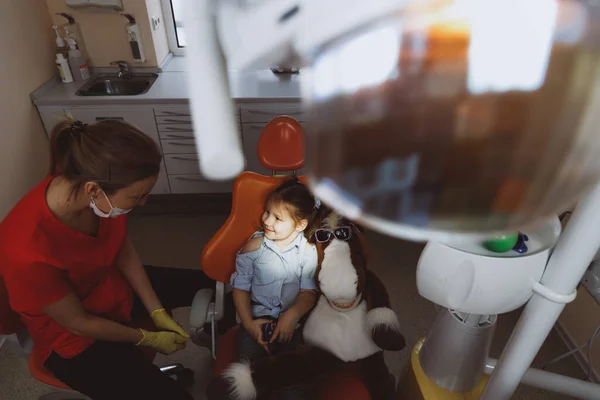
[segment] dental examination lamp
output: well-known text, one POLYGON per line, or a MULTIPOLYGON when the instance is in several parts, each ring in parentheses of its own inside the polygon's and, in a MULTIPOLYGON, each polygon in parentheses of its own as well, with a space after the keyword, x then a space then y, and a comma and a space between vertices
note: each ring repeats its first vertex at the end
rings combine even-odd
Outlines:
MULTIPOLYGON (((274 65, 301 67, 301 95, 307 118, 307 156, 310 168, 309 183, 316 196, 346 216, 380 232, 407 240, 428 241, 418 266, 417 283, 421 295, 449 309, 455 321, 474 328, 492 326, 496 315, 528 304, 481 397, 485 399, 509 399, 567 302, 573 300, 576 288, 600 244, 600 147, 600 7, 597 2, 578 0, 302 0, 187 0, 186 27, 190 98, 201 171, 212 180, 232 179, 245 168, 229 92, 227 70, 255 70, 274 65), (479 243, 498 233, 519 231, 529 234, 529 253, 504 255, 492 254, 479 243), (573 205, 582 198, 563 234, 554 214, 573 205)), ((465 390, 438 377, 422 356, 423 369, 436 384, 452 390, 465 390)), ((576 390, 596 389, 595 385, 583 381, 576 390)))

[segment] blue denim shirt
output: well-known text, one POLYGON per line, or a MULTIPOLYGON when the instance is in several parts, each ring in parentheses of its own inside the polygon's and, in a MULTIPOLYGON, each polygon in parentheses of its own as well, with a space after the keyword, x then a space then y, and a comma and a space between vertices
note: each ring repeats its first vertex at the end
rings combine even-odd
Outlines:
POLYGON ((236 259, 236 271, 232 274, 231 282, 232 287, 251 292, 252 312, 254 318, 269 316, 277 319, 280 313, 290 308, 294 303, 300 289, 315 290, 314 276, 318 261, 316 249, 313 245, 309 244, 302 233, 296 239, 281 252, 276 243, 264 237, 263 233, 257 232, 251 237, 262 236, 263 240, 260 247, 256 250, 248 253, 238 253, 236 259))

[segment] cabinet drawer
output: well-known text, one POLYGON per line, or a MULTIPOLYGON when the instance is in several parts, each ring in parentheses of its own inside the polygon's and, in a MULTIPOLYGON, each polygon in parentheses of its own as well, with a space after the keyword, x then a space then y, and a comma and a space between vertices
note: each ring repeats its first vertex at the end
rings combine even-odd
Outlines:
POLYGON ((166 154, 164 156, 167 172, 169 175, 180 174, 200 174, 199 163, 197 154, 187 152, 189 153, 175 154, 177 155, 170 154, 166 154))
POLYGON ((159 124, 175 124, 188 123, 192 123, 192 121, 191 116, 168 116, 164 117, 160 116, 162 117, 156 117, 156 122, 159 124))
MULTIPOLYGON (((192 113, 189 106, 185 106, 177 107, 167 106, 165 107, 158 107, 154 108, 154 112, 157 118, 162 117, 190 117, 192 113)), ((239 107, 234 106, 234 111, 235 115, 239 115, 239 107)))
POLYGON ((190 108, 186 106, 181 107, 160 107, 154 108, 154 112, 157 118, 160 117, 190 117, 191 113, 190 108))
POLYGON ((96 108, 92 109, 70 109, 65 111, 75 118, 85 123, 92 124, 100 121, 109 120, 117 120, 127 122, 137 127, 146 134, 154 139, 158 144, 158 137, 156 125, 152 109, 109 109, 96 108))
POLYGON ((161 167, 156 184, 155 185, 150 194, 169 194, 170 190, 169 183, 166 171, 164 160, 161 163, 161 167))
POLYGON ((193 132, 194 128, 192 123, 180 123, 178 124, 159 124, 158 127, 159 132, 193 132))
POLYGON ((299 121, 304 121, 304 113, 300 103, 296 104, 284 105, 241 105, 241 118, 243 123, 254 122, 268 122, 274 118, 283 115, 287 115, 299 121))
POLYGON ((178 132, 172 131, 174 132, 159 132, 160 139, 174 139, 178 140, 183 139, 194 139, 194 135, 193 131, 176 131, 178 132))
POLYGON ((233 188, 233 181, 222 182, 214 181, 210 181, 197 174, 191 175, 169 175, 169 181, 172 193, 177 194, 206 193, 221 193, 232 192, 233 188))
POLYGON ((195 139, 182 139, 184 140, 178 139, 180 140, 161 140, 161 144, 162 148, 164 154, 179 154, 188 153, 196 151, 195 143, 195 139))

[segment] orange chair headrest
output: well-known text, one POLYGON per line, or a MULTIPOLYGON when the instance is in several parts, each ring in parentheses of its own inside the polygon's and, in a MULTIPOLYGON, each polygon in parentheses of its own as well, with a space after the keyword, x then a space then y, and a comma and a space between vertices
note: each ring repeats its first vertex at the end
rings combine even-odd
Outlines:
POLYGON ((304 132, 302 126, 294 119, 288 116, 281 116, 275 118, 269 122, 263 130, 259 139, 257 149, 258 158, 263 166, 272 171, 292 171, 300 169, 304 166, 304 132))

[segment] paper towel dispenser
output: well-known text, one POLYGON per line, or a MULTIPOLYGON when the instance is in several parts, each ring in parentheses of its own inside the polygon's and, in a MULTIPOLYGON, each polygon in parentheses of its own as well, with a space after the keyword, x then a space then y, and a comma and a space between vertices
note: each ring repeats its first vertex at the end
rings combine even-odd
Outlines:
POLYGON ((115 12, 123 10, 122 0, 65 0, 66 5, 71 8, 76 9, 83 12, 115 12))

